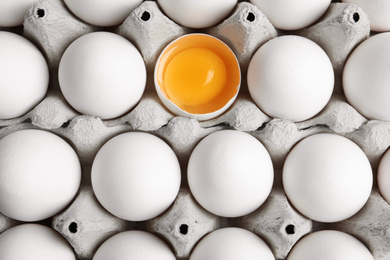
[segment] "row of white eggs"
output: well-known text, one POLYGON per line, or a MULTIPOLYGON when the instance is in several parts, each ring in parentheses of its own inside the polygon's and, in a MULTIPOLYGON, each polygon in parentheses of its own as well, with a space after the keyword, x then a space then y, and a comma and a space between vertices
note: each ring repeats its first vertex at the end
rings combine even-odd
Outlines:
MULTIPOLYGON (((96 116, 102 119, 112 119, 128 113, 140 100, 145 89, 147 72, 141 55, 133 44, 121 36, 107 32, 94 32, 83 36, 74 41, 66 50, 60 61, 58 75, 62 93, 71 106, 81 113, 96 116)), ((326 106, 333 92, 334 76, 332 65, 326 53, 315 43, 303 37, 287 35, 270 40, 260 47, 251 59, 247 74, 248 89, 253 100, 262 111, 271 117, 288 119, 297 122, 306 120, 316 115, 326 106)), ((234 101, 239 92, 241 79, 240 67, 232 51, 220 40, 205 34, 188 34, 174 41, 162 52, 156 66, 154 78, 156 90, 161 100, 174 114, 193 117, 199 120, 208 120, 225 112, 234 101)), ((0 119, 8 119, 20 116, 29 111, 43 99, 48 88, 49 72, 44 58, 37 48, 25 38, 9 32, 0 32, 0 51, 3 58, 0 63, 3 72, 1 79, 4 85, 1 89, 0 104, 0 119)), ((364 41, 352 53, 346 63, 343 75, 343 84, 344 92, 349 103, 365 117, 378 120, 390 120, 387 85, 390 81, 387 63, 390 53, 388 46, 390 39, 390 33, 380 33, 364 41)))
MULTIPOLYGON (((143 221, 151 219, 161 214, 171 206, 179 191, 182 177, 180 164, 173 150, 163 140, 149 133, 137 132, 128 132, 113 137, 100 148, 92 164, 91 180, 95 195, 104 208, 115 216, 128 221, 143 221)), ((305 216, 316 221, 328 223, 342 221, 354 215, 364 206, 370 195, 373 184, 373 174, 370 163, 363 151, 354 143, 347 138, 334 134, 318 134, 304 138, 292 149, 285 160, 282 173, 284 190, 292 205, 305 216)), ((40 221, 51 217, 61 211, 72 201, 80 186, 81 170, 79 159, 70 145, 58 136, 46 131, 29 129, 17 131, 2 138, 0 144, 0 212, 13 219, 24 221, 40 221)), ((200 141, 191 153, 186 173, 190 190, 197 202, 208 211, 216 215, 229 218, 245 216, 260 207, 270 194, 274 179, 274 169, 271 158, 263 144, 251 135, 243 132, 231 130, 213 132, 200 141)), ((390 151, 384 155, 378 170, 378 183, 380 191, 386 201, 390 202, 388 186, 390 182, 390 151)))
MULTIPOLYGON (((298 0, 290 2, 286 2, 281 0, 250 0, 250 2, 258 6, 276 28, 286 30, 296 30, 309 26, 319 19, 326 11, 332 0, 320 0, 316 1, 304 0, 298 0)), ((184 26, 191 28, 204 28, 212 26, 220 22, 229 15, 237 3, 237 0, 215 0, 211 1, 204 0, 200 1, 188 0, 179 1, 169 0, 156 0, 165 13, 174 21, 184 26)), ((123 0, 107 1, 101 0, 97 1, 91 0, 81 2, 76 0, 64 0, 69 9, 78 17, 82 20, 90 24, 100 26, 115 26, 121 24, 136 7, 141 4, 143 0, 133 0, 127 1, 123 0)), ((371 24, 372 31, 386 31, 390 30, 390 19, 388 15, 390 8, 390 4, 385 0, 344 0, 341 2, 352 3, 358 5, 370 16, 371 24)), ((29 0, 17 1, 7 0, 2 2, 0 10, 0 27, 10 27, 22 25, 25 12, 36 0, 29 0)))
MULTIPOLYGON (((47 260, 51 259, 66 260, 76 260, 70 246, 64 238, 48 227, 36 224, 24 224, 11 228, 0 235, 0 258, 9 260, 32 259, 47 260)), ((206 259, 223 260, 245 259, 252 260, 260 259, 275 260, 271 250, 261 238, 248 230, 232 227, 215 230, 203 237, 195 247, 190 256, 189 260, 202 260, 206 259)), ((358 240, 352 236, 339 231, 329 230, 325 230, 312 233, 298 241, 288 255, 287 260, 309 260, 318 258, 320 255, 322 259, 345 259, 370 260, 374 259, 369 250, 358 240)), ((93 260, 148 259, 175 260, 175 256, 167 244, 158 237, 152 234, 142 231, 133 230, 122 232, 111 237, 101 245, 93 256, 93 260)))

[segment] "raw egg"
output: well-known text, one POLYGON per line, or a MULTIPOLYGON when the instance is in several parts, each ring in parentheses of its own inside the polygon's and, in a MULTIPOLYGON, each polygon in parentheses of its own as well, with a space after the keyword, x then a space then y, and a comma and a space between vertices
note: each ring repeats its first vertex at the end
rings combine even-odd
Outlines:
POLYGON ((378 34, 369 38, 356 47, 349 57, 345 65, 343 73, 343 87, 345 95, 349 103, 360 113, 367 118, 388 121, 390 121, 390 69, 389 63, 390 55, 390 32, 378 34))
POLYGON ((356 213, 364 206, 370 195, 373 183, 373 175, 370 163, 367 157, 360 147, 350 140, 344 137, 334 134, 317 134, 306 138, 301 141, 291 150, 286 159, 283 170, 283 184, 286 195, 294 207, 304 215, 314 220, 322 222, 334 222, 341 221, 350 217, 356 213))
POLYGON ((46 61, 44 57, 35 45, 23 37, 10 32, 0 31, 0 109, 0 119, 9 119, 21 116, 33 109, 44 97, 47 91, 49 82, 49 70, 46 61))
POLYGON ((372 31, 383 32, 390 30, 390 1, 386 0, 342 0, 342 2, 354 4, 362 8, 367 15, 369 16, 370 20, 370 27, 372 31))
POLYGON ((77 155, 70 145, 57 135, 41 130, 30 129, 26 130, 22 130, 9 134, 0 140, 0 212, 13 219, 24 221, 39 221, 53 216, 65 208, 72 200, 76 194, 79 188, 81 177, 81 169, 79 160, 77 155))
POLYGON ((287 35, 275 38, 262 45, 256 52, 251 60, 248 68, 247 79, 249 91, 253 100, 262 111, 271 117, 287 119, 297 122, 311 118, 321 111, 327 104, 332 94, 334 85, 334 74, 332 65, 329 58, 322 48, 312 41, 300 36, 287 35))
POLYGON ((267 17, 274 26, 279 29, 288 30, 296 30, 304 28, 316 22, 327 10, 332 0, 297 0, 293 1, 277 0, 250 0, 250 2, 257 6, 267 17))
POLYGON ((20 260, 24 259, 35 260, 76 260, 73 250, 69 244, 61 235, 51 228, 37 224, 22 224, 9 229, 0 234, 0 259, 5 260, 20 260))
POLYGON ((300 239, 290 252, 286 260, 314 260, 312 259, 343 260, 349 259, 358 260, 374 260, 373 256, 363 243, 354 237, 344 232, 333 230, 322 230, 310 234, 300 239))
POLYGON ((175 114, 195 118, 199 120, 206 120, 218 116, 228 109, 237 97, 239 90, 241 81, 239 64, 234 54, 228 46, 217 38, 204 34, 188 34, 177 39, 168 45, 163 51, 159 57, 155 69, 155 85, 158 95, 165 106, 175 114))
POLYGON ((201 239, 194 249, 190 256, 189 260, 204 260, 208 259, 217 260, 235 260, 239 259, 252 260, 275 260, 273 253, 265 242, 260 237, 249 231, 241 228, 231 227, 223 228, 212 232, 201 239))
POLYGON ((390 150, 388 149, 382 157, 378 168, 378 176, 377 174, 378 184, 379 190, 383 198, 390 204, 390 154, 390 150))
POLYGON ((117 136, 111 139, 100 149, 95 158, 92 167, 91 177, 93 189, 98 200, 106 209, 114 215, 120 218, 131 221, 141 221, 150 219, 159 215, 171 205, 179 191, 181 179, 181 172, 179 163, 175 154, 168 144, 159 138, 151 134, 139 132, 129 132, 117 136))
POLYGON ((154 259, 163 260, 176 260, 175 256, 167 244, 155 235, 143 231, 134 230, 130 231, 126 231, 113 236, 104 242, 97 250, 92 260, 121 260, 125 259, 138 260, 154 259))
POLYGON ((204 28, 209 27, 215 25, 219 23, 228 16, 236 5, 238 0, 179 0, 181 1, 173 0, 157 0, 158 4, 168 17, 177 23, 186 27, 193 28, 204 28))
POLYGON ((188 181, 191 192, 200 205, 209 211, 217 215, 225 217, 239 217, 250 213, 257 209, 267 198, 271 190, 273 182, 273 165, 270 157, 264 146, 254 137, 246 133, 232 130, 225 130, 213 133, 204 138, 195 148, 190 157, 188 165, 188 181))
POLYGON ((14 27, 22 25, 24 20, 24 16, 27 11, 34 3, 38 1, 39 0, 3 0, 1 1, 0 2, 0 27, 14 27))
POLYGON ((145 64, 141 55, 134 45, 126 39, 116 34, 107 32, 95 32, 80 37, 73 42, 66 50, 61 59, 59 66, 59 82, 62 93, 71 106, 81 113, 99 117, 102 119, 110 119, 118 117, 128 112, 136 105, 143 95, 146 83, 146 69, 145 64))
POLYGON ((130 14, 135 8, 141 4, 143 0, 79 0, 64 0, 67 6, 77 17, 86 22, 93 25, 105 27, 112 26, 116 26, 121 24, 130 14))

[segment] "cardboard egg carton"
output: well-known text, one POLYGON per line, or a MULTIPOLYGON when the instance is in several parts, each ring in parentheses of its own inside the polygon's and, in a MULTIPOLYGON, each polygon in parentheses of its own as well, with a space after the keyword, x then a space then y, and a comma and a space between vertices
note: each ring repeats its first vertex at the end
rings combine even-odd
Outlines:
MULTIPOLYGON (((348 104, 343 94, 341 83, 342 68, 348 56, 357 45, 370 36, 369 19, 362 9, 354 5, 333 1, 326 14, 314 25, 299 31, 289 32, 276 30, 261 11, 247 1, 240 1, 230 16, 218 25, 204 30, 194 30, 180 26, 165 16, 155 1, 145 1, 133 11, 122 25, 112 28, 100 28, 86 24, 74 16, 66 7, 62 0, 40 0, 30 7, 25 16, 23 28, 2 29, 21 34, 37 45, 45 56, 50 68, 51 76, 49 90, 45 98, 32 110, 22 117, 0 121, 0 138, 21 129, 34 128, 45 130, 57 134, 69 142, 78 154, 83 170, 82 186, 72 204, 62 212, 42 223, 52 227, 63 235, 72 246, 78 259, 91 259, 100 244, 114 234, 125 230, 138 229, 149 231, 163 238, 171 247, 178 259, 187 259, 196 243, 206 234, 221 227, 236 226, 251 230, 266 241, 277 259, 285 259, 293 246, 301 237, 316 230, 333 229, 344 231, 356 237, 366 245, 376 260, 390 259, 390 207, 379 194, 376 181, 370 198, 361 211, 347 220, 329 224, 321 223, 308 219, 293 208, 284 194, 281 177, 284 160, 293 146, 305 137, 318 133, 335 133, 349 138, 361 147, 371 162, 375 180, 378 165, 382 155, 390 145, 390 122, 368 120, 348 104), (114 136, 129 131, 143 131, 151 133, 165 140, 175 152, 181 164, 182 182, 181 189, 174 203, 165 213, 151 220, 140 222, 131 222, 120 219, 107 212, 98 202, 92 190, 90 179, 91 165, 96 154, 102 145, 114 136), (143 97, 135 108, 119 118, 104 121, 93 116, 79 114, 66 102, 59 88, 57 74, 60 58, 69 44, 82 35, 99 30, 114 32, 130 40, 139 50, 144 58, 148 73, 147 85, 143 97), (186 178, 187 163, 193 149, 200 140, 209 134, 224 129, 233 129, 247 132, 262 142, 269 152, 274 163, 275 177, 273 189, 266 202, 253 213, 239 218, 222 218, 209 213, 195 201, 189 190, 186 178), (171 41, 180 36, 192 32, 204 32, 220 38, 235 52, 242 70, 242 82, 239 95, 230 109, 219 117, 203 122, 174 115, 162 105, 154 89, 153 76, 154 65, 162 49, 171 41), (318 43, 327 53, 334 67, 336 80, 334 92, 327 106, 316 116, 305 121, 295 123, 287 119, 271 118, 262 112, 251 100, 246 83, 246 71, 252 55, 265 42, 282 34, 295 34, 304 36, 318 43)), ((0 232, 20 223, 0 214, 0 232)))

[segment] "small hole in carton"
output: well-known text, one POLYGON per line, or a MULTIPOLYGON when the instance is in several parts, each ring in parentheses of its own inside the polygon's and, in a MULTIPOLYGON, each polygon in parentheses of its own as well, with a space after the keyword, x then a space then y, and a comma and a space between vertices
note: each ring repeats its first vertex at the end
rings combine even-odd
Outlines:
POLYGON ((73 222, 68 226, 70 227, 68 227, 70 232, 73 233, 77 233, 78 229, 77 231, 78 226, 77 223, 73 222))
POLYGON ((186 235, 188 232, 188 225, 184 224, 182 224, 179 228, 180 233, 184 235, 186 235))
POLYGON ((356 23, 357 22, 360 20, 360 16, 359 13, 355 12, 353 15, 353 19, 356 23))
POLYGON ((141 16, 141 20, 146 22, 147 21, 151 18, 151 16, 149 12, 145 11, 144 11, 141 16))
POLYGON ((255 15, 251 12, 249 12, 246 19, 248 20, 246 21, 253 22, 255 21, 255 15))
POLYGON ((38 8, 37 13, 38 18, 43 18, 45 15, 45 10, 43 9, 39 9, 38 8))
POLYGON ((295 226, 291 224, 289 225, 287 225, 285 229, 287 234, 290 235, 296 234, 295 233, 295 226))

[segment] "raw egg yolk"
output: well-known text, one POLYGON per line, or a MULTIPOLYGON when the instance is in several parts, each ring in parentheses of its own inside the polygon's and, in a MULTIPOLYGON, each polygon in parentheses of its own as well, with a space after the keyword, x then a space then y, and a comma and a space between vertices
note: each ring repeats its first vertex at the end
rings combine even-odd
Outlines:
POLYGON ((241 75, 239 64, 234 54, 228 46, 218 39, 206 34, 189 34, 174 41, 163 51, 159 58, 155 73, 157 86, 164 97, 182 110, 192 114, 203 114, 212 113, 225 107, 230 101, 234 99, 238 92, 240 87, 241 75))
POLYGON ((222 59, 212 51, 204 48, 192 48, 183 51, 174 57, 168 65, 164 73, 166 92, 171 101, 180 106, 186 105, 193 106, 202 105, 216 98, 223 89, 226 82, 226 68, 222 59))

